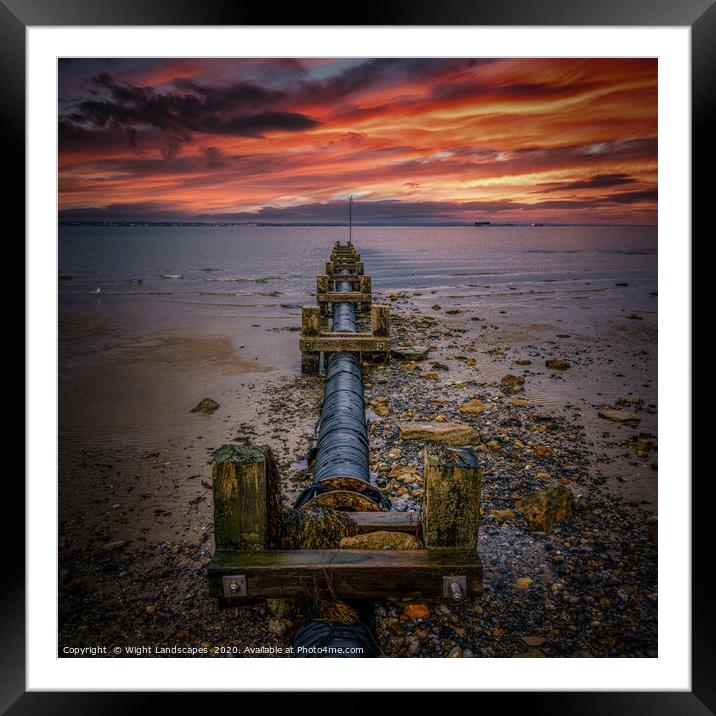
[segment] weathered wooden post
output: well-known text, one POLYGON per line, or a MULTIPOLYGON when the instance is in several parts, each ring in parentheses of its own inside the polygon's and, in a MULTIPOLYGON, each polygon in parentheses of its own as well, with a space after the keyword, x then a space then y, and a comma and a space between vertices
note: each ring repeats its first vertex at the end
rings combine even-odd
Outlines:
POLYGON ((371 276, 367 275, 361 275, 359 278, 359 290, 361 293, 365 293, 369 294, 372 293, 372 285, 371 276))
MULTIPOLYGON (((321 311, 320 306, 304 305, 302 308, 302 320, 301 337, 310 337, 319 336, 321 332, 321 311)), ((318 373, 320 364, 320 353, 314 352, 302 351, 302 373, 318 373)))
POLYGON ((328 315, 330 311, 328 303, 322 299, 329 290, 330 280, 327 275, 318 275, 316 281, 316 295, 319 306, 321 315, 328 315))
POLYGON ((327 261, 326 263, 325 270, 325 274, 332 276, 334 272, 334 266, 333 261, 327 261))
POLYGON ((390 329, 389 306, 384 304, 371 304, 371 332, 374 337, 388 337, 390 334, 390 329))
POLYGON ((280 516, 280 487, 277 467, 269 449, 243 444, 226 444, 215 452, 212 464, 215 545, 217 550, 256 550, 267 549, 277 542, 280 516))
POLYGON ((424 487, 423 520, 424 540, 427 547, 460 547, 475 551, 477 546, 480 512, 480 500, 481 478, 476 450, 469 448, 455 448, 437 445, 428 445, 424 450, 424 487))

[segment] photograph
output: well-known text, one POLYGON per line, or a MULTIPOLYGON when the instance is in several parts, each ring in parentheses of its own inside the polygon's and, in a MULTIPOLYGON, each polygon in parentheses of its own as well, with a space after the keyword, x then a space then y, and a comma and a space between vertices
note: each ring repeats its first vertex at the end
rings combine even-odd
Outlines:
POLYGON ((58 658, 658 658, 658 543, 658 57, 524 57, 65 57, 57 59, 58 658))

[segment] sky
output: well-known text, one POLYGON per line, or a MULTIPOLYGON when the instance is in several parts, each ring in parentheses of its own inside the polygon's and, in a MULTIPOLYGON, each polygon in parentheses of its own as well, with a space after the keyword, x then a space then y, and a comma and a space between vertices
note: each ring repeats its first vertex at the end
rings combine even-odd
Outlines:
POLYGON ((60 59, 58 122, 59 160, 59 217, 63 220, 175 220, 286 223, 345 223, 347 198, 353 195, 356 224, 520 223, 656 224, 657 217, 657 59, 190 59, 176 59, 60 59))

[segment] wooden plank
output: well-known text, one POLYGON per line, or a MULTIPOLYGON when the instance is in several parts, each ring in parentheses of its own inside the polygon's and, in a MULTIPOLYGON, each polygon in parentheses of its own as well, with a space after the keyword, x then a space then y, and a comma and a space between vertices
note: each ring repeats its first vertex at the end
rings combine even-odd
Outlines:
MULTIPOLYGON (((243 552, 217 551, 208 567, 211 589, 215 596, 223 598, 222 576, 244 576, 246 580, 246 598, 282 598, 310 596, 322 593, 339 598, 378 598, 390 596, 406 598, 440 598, 443 594, 443 576, 464 576, 467 583, 466 598, 482 593, 482 566, 477 552, 460 549, 384 550, 339 550, 314 550, 243 552)), ((241 604, 243 597, 231 600, 241 604)))
POLYGON ((420 528, 420 514, 394 511, 386 512, 353 512, 348 515, 351 519, 357 523, 361 533, 365 533, 377 531, 397 531, 415 534, 420 528))
POLYGON ((366 353, 386 353, 390 351, 390 337, 378 337, 356 334, 333 335, 317 337, 299 337, 299 349, 303 352, 337 352, 342 351, 366 353))
POLYGON ((353 291, 347 292, 334 292, 330 291, 325 293, 317 294, 317 300, 319 303, 324 302, 364 302, 369 303, 372 299, 372 295, 370 292, 366 293, 353 291))
POLYGON ((371 327, 373 336, 378 337, 387 337, 390 333, 390 319, 389 306, 384 304, 372 304, 371 309, 371 327))

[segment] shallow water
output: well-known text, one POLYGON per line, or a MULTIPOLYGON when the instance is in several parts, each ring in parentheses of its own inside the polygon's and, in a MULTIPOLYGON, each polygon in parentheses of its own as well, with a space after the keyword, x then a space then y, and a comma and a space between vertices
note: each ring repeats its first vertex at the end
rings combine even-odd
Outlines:
MULTIPOLYGON (((252 396, 267 378, 300 370, 297 336, 301 304, 314 302, 315 276, 321 272, 333 241, 345 238, 345 228, 265 227, 62 227, 59 231, 60 387, 60 433, 63 446, 122 443, 149 448, 158 440, 186 433, 215 431, 219 441, 231 422, 251 419, 252 396), (224 409, 210 421, 187 410, 206 395, 218 399, 224 409)), ((480 355, 478 368, 484 381, 499 380, 512 359, 529 356, 541 367, 545 357, 583 356, 568 373, 553 376, 535 375, 527 384, 528 397, 546 408, 578 415, 595 441, 609 431, 618 439, 633 429, 599 421, 592 405, 638 394, 648 404, 656 404, 657 242, 655 227, 519 227, 385 228, 354 228, 353 237, 379 298, 386 301, 393 291, 406 295, 395 307, 426 312, 468 330, 464 342, 477 352, 497 346, 506 352, 502 360, 480 355), (465 311, 459 316, 444 315, 450 308, 465 311)), ((640 428, 656 434, 656 414, 646 416, 640 428)), ((457 364, 449 379, 460 378, 457 364)))

